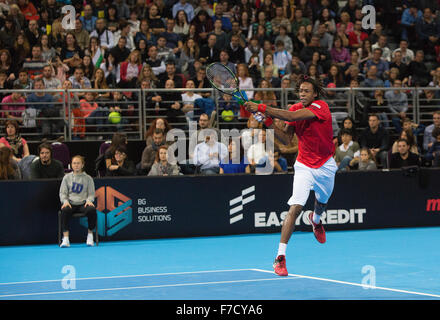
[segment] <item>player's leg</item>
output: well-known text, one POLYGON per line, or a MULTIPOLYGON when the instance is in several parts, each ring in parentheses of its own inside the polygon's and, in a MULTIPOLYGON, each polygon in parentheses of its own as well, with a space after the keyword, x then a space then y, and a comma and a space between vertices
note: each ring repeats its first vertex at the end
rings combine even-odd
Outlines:
POLYGON ((313 184, 313 177, 309 169, 295 164, 295 175, 293 185, 293 193, 288 202, 290 206, 289 211, 283 222, 281 233, 281 237, 278 249, 277 258, 276 258, 273 266, 276 274, 283 276, 287 276, 286 261, 285 257, 287 245, 295 228, 295 222, 309 196, 311 187, 313 184))
POLYGON ((321 215, 326 209, 328 201, 333 191, 335 178, 335 174, 338 168, 333 158, 332 157, 329 161, 320 168, 314 171, 315 182, 314 186, 315 196, 315 200, 314 209, 313 213, 310 213, 308 217, 313 229, 314 234, 319 243, 325 243, 326 241, 325 231, 321 221, 321 215))

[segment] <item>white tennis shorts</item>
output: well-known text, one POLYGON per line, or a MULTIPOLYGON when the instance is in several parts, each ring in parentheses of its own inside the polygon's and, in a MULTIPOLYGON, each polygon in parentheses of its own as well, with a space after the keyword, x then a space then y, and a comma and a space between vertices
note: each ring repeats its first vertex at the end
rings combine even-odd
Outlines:
POLYGON ((317 201, 324 204, 327 203, 333 191, 335 178, 335 174, 338 168, 335 161, 332 156, 326 163, 319 168, 310 168, 301 163, 296 160, 294 167, 295 174, 294 172, 293 190, 292 195, 288 201, 289 206, 294 205, 305 205, 310 194, 310 190, 314 190, 317 201))

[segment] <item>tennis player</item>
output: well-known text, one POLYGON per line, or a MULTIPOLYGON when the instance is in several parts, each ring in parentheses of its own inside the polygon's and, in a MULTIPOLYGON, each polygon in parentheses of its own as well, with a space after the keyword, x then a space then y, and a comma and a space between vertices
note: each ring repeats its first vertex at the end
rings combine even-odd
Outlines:
POLYGON ((252 102, 245 102, 246 109, 251 112, 262 112, 265 116, 264 122, 267 128, 273 129, 275 134, 283 143, 288 144, 296 132, 298 140, 299 153, 294 166, 295 173, 293 184, 293 192, 288 202, 290 206, 289 211, 283 223, 280 242, 277 256, 273 265, 276 274, 283 276, 288 276, 286 265, 286 247, 295 227, 295 220, 301 212, 309 196, 310 190, 313 189, 315 193, 314 211, 309 214, 308 218, 312 226, 315 237, 321 243, 325 243, 326 239, 325 231, 321 221, 321 216, 333 191, 335 176, 337 166, 333 158, 334 151, 332 123, 332 117, 327 103, 320 99, 327 94, 319 81, 303 75, 299 78, 296 88, 300 102, 290 106, 289 110, 283 110, 252 102), (284 120, 287 125, 283 130, 273 125, 273 118, 284 120))

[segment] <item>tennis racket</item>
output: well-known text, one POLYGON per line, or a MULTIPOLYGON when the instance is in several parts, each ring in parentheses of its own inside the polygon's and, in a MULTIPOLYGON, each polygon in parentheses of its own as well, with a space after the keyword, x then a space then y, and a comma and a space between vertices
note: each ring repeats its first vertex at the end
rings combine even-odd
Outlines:
MULTIPOLYGON (((214 62, 209 65, 206 70, 206 75, 209 81, 214 88, 225 94, 232 96, 241 105, 248 101, 248 100, 239 89, 239 80, 230 68, 218 62, 214 62)), ((262 121, 264 117, 259 111, 253 115, 258 121, 262 121)))

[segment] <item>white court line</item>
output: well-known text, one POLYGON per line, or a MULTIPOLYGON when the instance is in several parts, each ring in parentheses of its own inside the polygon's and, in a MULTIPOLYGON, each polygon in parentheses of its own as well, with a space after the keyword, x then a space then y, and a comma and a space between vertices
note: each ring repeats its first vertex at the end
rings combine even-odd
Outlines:
MULTIPOLYGON (((276 278, 261 279, 239 280, 222 281, 210 282, 188 283, 177 284, 163 285, 141 286, 133 287, 109 288, 99 289, 75 290, 68 290, 48 292, 30 293, 17 294, 5 295, 0 295, 0 298, 13 297, 27 296, 40 295, 63 294, 77 293, 96 292, 108 291, 127 290, 137 289, 158 288, 175 287, 186 286, 207 285, 216 284, 237 283, 252 282, 267 281, 292 280, 299 279, 299 277, 286 278, 278 277, 276 278)), ((250 270, 255 271, 253 270, 260 271, 255 269, 247 269, 248 271, 250 270)))
MULTIPOLYGON (((257 269, 230 269, 228 270, 220 270, 198 271, 192 271, 184 272, 168 273, 152 274, 130 275, 111 276, 99 277, 74 278, 76 281, 81 280, 90 280, 109 279, 139 277, 158 276, 171 275, 190 274, 205 273, 226 272, 249 271, 253 271, 257 269)), ((35 283, 58 282, 62 281, 62 279, 54 279, 52 280, 40 280, 28 281, 16 282, 0 283, 0 285, 22 284, 35 283)))
MULTIPOLYGON (((350 285, 355 286, 359 286, 364 288, 373 289, 377 289, 389 291, 419 295, 435 297, 440 298, 440 295, 425 293, 410 291, 390 288, 374 286, 349 282, 330 279, 314 277, 294 274, 288 274, 288 276, 291 276, 297 278, 304 278, 323 281, 331 282, 350 285)), ((253 269, 251 270, 269 273, 274 273, 273 271, 258 269, 253 269)))

